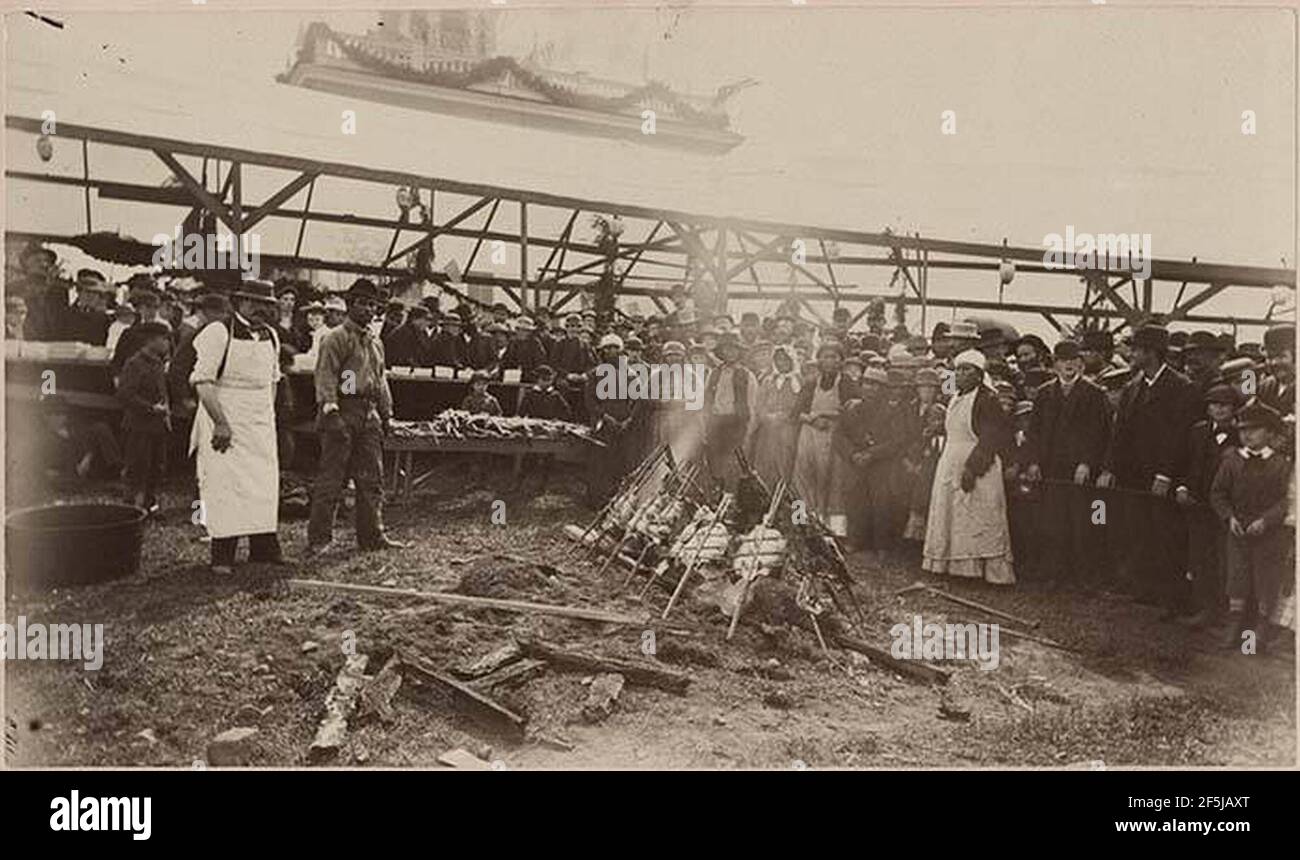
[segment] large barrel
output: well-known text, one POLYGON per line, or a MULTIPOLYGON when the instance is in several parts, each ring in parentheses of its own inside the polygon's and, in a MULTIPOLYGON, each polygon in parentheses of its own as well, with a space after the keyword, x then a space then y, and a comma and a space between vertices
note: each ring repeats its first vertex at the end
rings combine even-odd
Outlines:
POLYGON ((106 503, 80 503, 41 506, 15 511, 6 517, 6 578, 11 588, 18 591, 32 591, 58 586, 96 583, 132 575, 139 566, 146 510, 130 505, 106 503))

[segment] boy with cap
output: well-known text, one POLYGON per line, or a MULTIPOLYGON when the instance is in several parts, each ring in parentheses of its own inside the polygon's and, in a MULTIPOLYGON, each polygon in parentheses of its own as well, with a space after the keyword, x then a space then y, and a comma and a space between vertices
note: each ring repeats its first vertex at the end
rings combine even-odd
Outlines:
MULTIPOLYGON (((572 413, 569 405, 563 394, 555 388, 555 370, 548 365, 544 364, 536 367, 534 384, 524 392, 519 408, 519 416, 551 420, 572 421, 572 413)), ((541 474, 540 489, 546 488, 554 459, 554 454, 526 455, 525 465, 539 468, 541 474)), ((521 473, 520 483, 522 486, 523 475, 527 473, 521 473)))
POLYGON ((1208 505, 1212 483, 1225 453, 1240 445, 1238 434, 1232 417, 1241 399, 1231 385, 1217 384, 1206 392, 1206 419, 1197 422, 1190 430, 1188 468, 1185 478, 1175 489, 1175 500, 1185 511, 1188 524, 1188 565, 1192 580, 1196 613, 1185 621, 1190 626, 1197 627, 1221 621, 1225 608, 1226 528, 1208 505))
POLYGON ((475 414, 485 414, 497 416, 502 415, 502 409, 498 399, 488 391, 490 376, 489 372, 485 370, 475 370, 471 376, 470 387, 470 392, 460 406, 462 410, 475 414))
POLYGON ((1283 428, 1280 413, 1256 400, 1241 410, 1236 418, 1242 445, 1225 453, 1211 486, 1210 499, 1214 511, 1227 525, 1227 591, 1232 619, 1230 645, 1245 649, 1246 631, 1255 630, 1256 652, 1263 652, 1270 638, 1269 619, 1279 597, 1295 534, 1283 525, 1288 506, 1288 490, 1293 480, 1292 461, 1273 447, 1283 428))
POLYGON ((139 347, 123 367, 116 395, 123 406, 123 427, 125 439, 126 481, 135 505, 153 513, 157 508, 156 486, 164 468, 168 437, 171 430, 166 373, 166 360, 170 350, 170 331, 166 325, 156 321, 141 324, 137 330, 139 347))

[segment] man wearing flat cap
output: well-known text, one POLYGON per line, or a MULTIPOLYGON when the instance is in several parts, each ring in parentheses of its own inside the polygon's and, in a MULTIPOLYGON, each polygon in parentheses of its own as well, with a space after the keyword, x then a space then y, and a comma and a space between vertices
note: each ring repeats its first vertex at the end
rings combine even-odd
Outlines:
POLYGON ((1184 521, 1170 501, 1174 480, 1187 469, 1187 441, 1190 428, 1198 419, 1200 398, 1193 384, 1166 363, 1169 334, 1163 326, 1149 323, 1138 328, 1132 339, 1132 355, 1137 374, 1122 393, 1110 445, 1097 486, 1107 488, 1114 486, 1147 494, 1145 498, 1133 495, 1123 498, 1121 514, 1111 510, 1106 521, 1120 533, 1116 561, 1126 566, 1140 601, 1163 604, 1166 620, 1171 620, 1190 608, 1186 577, 1186 542, 1184 521))
POLYGON ((315 384, 321 452, 318 473, 313 487, 311 515, 308 530, 309 551, 317 557, 332 548, 335 513, 349 477, 355 483, 356 540, 363 551, 406 547, 386 534, 382 520, 383 438, 392 415, 392 396, 386 376, 383 344, 370 328, 375 314, 381 306, 382 297, 376 286, 367 279, 359 279, 348 289, 348 319, 324 338, 315 370, 315 384))
POLYGON ((1059 580, 1073 586, 1091 584, 1098 571, 1095 527, 1091 521, 1092 485, 1105 459, 1110 433, 1110 413, 1103 389, 1083 377, 1083 362, 1077 342, 1063 339, 1053 350, 1055 379, 1039 388, 1030 422, 1028 478, 1032 481, 1045 480, 1041 521, 1046 537, 1039 545, 1045 550, 1043 578, 1049 581, 1059 580))

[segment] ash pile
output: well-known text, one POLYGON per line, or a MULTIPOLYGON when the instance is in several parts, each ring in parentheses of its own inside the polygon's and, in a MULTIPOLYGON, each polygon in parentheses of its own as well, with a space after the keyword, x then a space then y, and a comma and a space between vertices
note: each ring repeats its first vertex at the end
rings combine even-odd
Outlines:
POLYGON ((668 446, 663 444, 627 476, 610 501, 587 526, 566 525, 565 534, 577 543, 577 558, 599 563, 599 576, 622 575, 622 587, 658 611, 665 622, 684 601, 718 610, 727 625, 726 639, 731 639, 742 617, 765 624, 791 624, 814 631, 824 650, 857 622, 865 623, 854 593, 842 549, 824 522, 803 503, 796 487, 784 480, 769 488, 738 449, 735 453, 741 474, 733 492, 714 486, 699 462, 676 463, 668 446))

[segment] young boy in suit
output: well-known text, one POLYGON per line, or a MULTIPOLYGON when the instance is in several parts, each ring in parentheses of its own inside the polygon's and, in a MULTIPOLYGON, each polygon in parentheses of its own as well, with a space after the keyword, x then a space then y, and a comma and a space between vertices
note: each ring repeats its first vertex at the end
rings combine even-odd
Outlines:
POLYGON ((1280 413, 1256 400, 1238 412, 1237 424, 1242 446, 1224 453, 1211 488, 1210 499, 1213 509, 1227 525, 1227 591, 1231 616, 1230 645, 1240 648, 1248 631, 1255 631, 1256 653, 1263 653, 1271 635, 1269 620, 1280 594, 1290 549, 1288 529, 1284 528, 1292 470, 1291 460, 1275 448, 1283 427, 1280 413))

